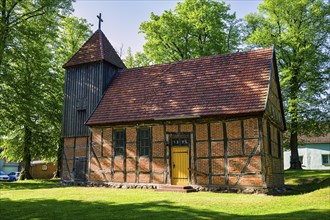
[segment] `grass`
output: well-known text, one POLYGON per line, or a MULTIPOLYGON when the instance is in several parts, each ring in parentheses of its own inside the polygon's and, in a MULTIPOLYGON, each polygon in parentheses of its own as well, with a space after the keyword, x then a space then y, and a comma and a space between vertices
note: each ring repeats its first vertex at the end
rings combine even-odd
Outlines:
POLYGON ((286 182, 296 195, 276 196, 213 193, 209 192, 203 192, 187 194, 163 192, 156 192, 151 190, 131 189, 117 189, 86 187, 63 187, 58 184, 58 180, 46 181, 21 181, 13 183, 0 183, 0 219, 7 219, 158 219, 265 219, 328 219, 330 215, 330 171, 287 171, 286 176, 286 182))
POLYGON ((319 189, 329 187, 330 185, 330 171, 326 170, 302 170, 298 171, 294 170, 287 170, 285 173, 285 183, 287 187, 293 189, 293 194, 298 194, 312 192, 319 189))

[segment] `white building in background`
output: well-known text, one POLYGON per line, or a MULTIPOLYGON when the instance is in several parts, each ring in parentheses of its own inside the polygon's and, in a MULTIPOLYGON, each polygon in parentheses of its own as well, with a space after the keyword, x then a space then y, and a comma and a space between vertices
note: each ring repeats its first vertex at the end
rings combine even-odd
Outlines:
MULTIPOLYGON (((302 168, 308 170, 330 170, 330 132, 328 135, 319 137, 303 137, 299 138, 299 142, 301 143, 298 148, 299 158, 302 163, 302 168)), ((291 152, 292 151, 288 150, 284 152, 284 169, 290 169, 290 162, 291 152)))

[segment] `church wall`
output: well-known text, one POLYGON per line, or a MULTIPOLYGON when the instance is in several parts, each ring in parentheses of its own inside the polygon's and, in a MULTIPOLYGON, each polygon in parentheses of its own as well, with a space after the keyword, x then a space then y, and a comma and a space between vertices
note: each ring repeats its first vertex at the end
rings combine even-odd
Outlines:
POLYGON ((268 187, 280 187, 284 185, 284 170, 283 153, 283 149, 282 145, 283 141, 284 121, 282 109, 280 101, 280 93, 278 85, 279 84, 278 79, 277 72, 276 74, 274 63, 272 65, 272 70, 270 76, 270 81, 268 94, 267 103, 263 120, 263 144, 265 147, 265 164, 267 168, 265 172, 266 183, 268 187))
MULTIPOLYGON (((216 120, 202 121, 195 120, 190 122, 179 122, 181 123, 167 122, 138 126, 120 126, 92 128, 92 139, 89 182, 141 183, 158 184, 171 184, 171 139, 181 133, 189 136, 189 185, 195 185, 216 186, 237 188, 242 187, 255 187, 259 188, 266 187, 266 181, 265 170, 270 169, 265 166, 267 165, 273 170, 278 169, 275 179, 280 183, 283 179, 283 175, 282 168, 276 159, 271 161, 265 159, 265 135, 262 134, 262 118, 251 118, 249 119, 242 119, 223 121, 216 120), (139 156, 139 150, 137 142, 138 135, 137 131, 139 127, 150 128, 152 139, 149 157, 145 156, 139 156), (117 129, 123 129, 126 135, 125 152, 123 156, 114 156, 113 141, 113 132, 117 129)), ((272 172, 267 178, 267 182, 274 172, 272 172)))
POLYGON ((284 172, 283 149, 283 132, 274 124, 267 118, 263 118, 263 145, 265 149, 265 162, 266 168, 265 173, 266 183, 268 187, 280 187, 284 185, 284 172))
POLYGON ((284 130, 284 124, 280 100, 280 94, 279 87, 277 86, 279 82, 276 76, 276 74, 273 66, 270 76, 270 82, 267 100, 267 105, 265 110, 265 114, 268 118, 270 120, 278 127, 283 130, 284 130))
POLYGON ((89 150, 88 143, 89 145, 89 137, 74 137, 64 138, 62 160, 62 171, 61 169, 62 176, 62 180, 69 181, 77 180, 78 181, 86 181, 87 179, 88 164, 89 150))

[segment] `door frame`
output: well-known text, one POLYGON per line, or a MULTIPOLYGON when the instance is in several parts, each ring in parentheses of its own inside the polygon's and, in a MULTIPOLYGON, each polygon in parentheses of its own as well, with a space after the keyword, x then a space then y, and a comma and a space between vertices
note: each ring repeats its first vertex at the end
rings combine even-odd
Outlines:
MULTIPOLYGON (((188 168, 192 167, 191 166, 191 149, 192 135, 190 132, 186 132, 182 133, 180 132, 178 133, 168 133, 169 137, 169 150, 170 156, 169 164, 170 172, 170 184, 173 185, 173 180, 172 155, 172 149, 178 147, 187 147, 188 149, 188 168)), ((187 184, 190 185, 191 185, 191 172, 189 169, 188 174, 188 180, 187 184)))

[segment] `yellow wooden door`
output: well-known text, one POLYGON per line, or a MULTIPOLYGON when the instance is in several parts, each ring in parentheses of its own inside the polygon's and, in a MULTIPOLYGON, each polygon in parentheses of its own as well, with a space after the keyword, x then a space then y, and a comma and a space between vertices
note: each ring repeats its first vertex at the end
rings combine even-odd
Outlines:
POLYGON ((172 147, 171 160, 172 158, 172 184, 175 185, 187 185, 188 183, 189 169, 188 171, 189 165, 188 155, 189 148, 187 147, 172 147))

